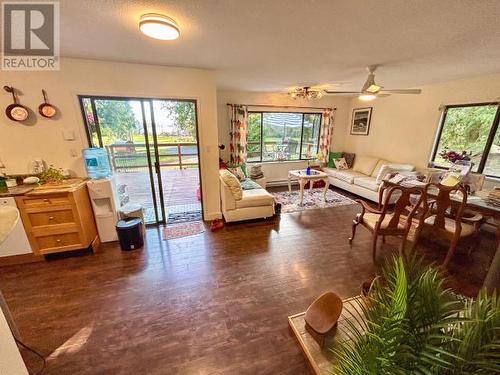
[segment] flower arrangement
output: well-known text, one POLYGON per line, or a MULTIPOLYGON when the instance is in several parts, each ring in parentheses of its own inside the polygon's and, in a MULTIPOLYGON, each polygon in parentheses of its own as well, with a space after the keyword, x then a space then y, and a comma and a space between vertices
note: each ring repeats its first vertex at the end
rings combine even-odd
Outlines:
POLYGON ((471 159, 471 152, 463 151, 461 152, 457 151, 449 150, 445 148, 444 150, 439 153, 439 154, 443 159, 452 163, 454 163, 461 160, 470 161, 471 159))

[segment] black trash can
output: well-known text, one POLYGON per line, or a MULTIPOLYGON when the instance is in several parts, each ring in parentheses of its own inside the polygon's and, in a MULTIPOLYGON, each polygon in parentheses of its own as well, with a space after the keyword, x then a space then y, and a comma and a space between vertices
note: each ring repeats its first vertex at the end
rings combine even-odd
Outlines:
POLYGON ((138 218, 132 218, 127 220, 119 220, 116 225, 116 229, 121 249, 126 251, 131 250, 137 249, 143 247, 142 219, 138 218))

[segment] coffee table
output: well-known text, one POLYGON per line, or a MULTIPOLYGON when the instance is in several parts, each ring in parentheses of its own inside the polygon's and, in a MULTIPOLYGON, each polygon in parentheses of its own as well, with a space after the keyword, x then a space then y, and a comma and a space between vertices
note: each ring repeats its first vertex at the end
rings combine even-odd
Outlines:
POLYGON ((325 182, 324 195, 324 199, 326 202, 326 194, 328 190, 329 184, 328 175, 321 171, 311 169, 308 175, 305 169, 300 170, 290 170, 288 173, 288 184, 289 192, 291 192, 291 184, 292 180, 298 180, 300 188, 300 200, 299 204, 303 205, 304 186, 305 186, 307 182, 310 182, 310 191, 312 190, 313 182, 316 181, 321 180, 325 182))

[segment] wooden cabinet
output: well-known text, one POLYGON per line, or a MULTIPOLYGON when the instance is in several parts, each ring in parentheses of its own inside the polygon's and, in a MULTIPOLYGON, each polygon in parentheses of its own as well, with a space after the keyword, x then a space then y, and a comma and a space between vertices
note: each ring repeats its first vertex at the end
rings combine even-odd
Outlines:
POLYGON ((34 253, 42 255, 46 254, 87 248, 91 246, 95 247, 98 243, 98 236, 86 184, 83 184, 73 190, 66 192, 48 193, 32 195, 24 195, 16 197, 16 200, 26 232, 34 253))

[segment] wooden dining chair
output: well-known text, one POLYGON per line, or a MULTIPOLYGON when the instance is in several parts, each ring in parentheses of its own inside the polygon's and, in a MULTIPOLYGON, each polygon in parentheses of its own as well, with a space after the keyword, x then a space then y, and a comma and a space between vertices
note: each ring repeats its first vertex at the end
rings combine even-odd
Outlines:
POLYGON ((439 184, 431 183, 426 186, 426 196, 434 196, 429 204, 429 211, 423 223, 422 230, 422 235, 426 235, 430 234, 440 238, 444 238, 450 242, 447 254, 442 264, 445 269, 454 255, 459 240, 465 238, 471 238, 473 241, 471 246, 474 247, 479 231, 482 219, 482 215, 477 215, 470 217, 464 217, 464 213, 467 203, 467 189, 462 185, 450 187, 439 184), (460 192, 461 196, 460 200, 452 199, 451 194, 460 192), (433 188, 438 194, 429 193, 433 188))
POLYGON ((377 240, 380 235, 385 242, 385 236, 397 236, 401 237, 401 243, 399 249, 400 255, 405 256, 405 248, 409 232, 415 219, 417 220, 416 225, 414 244, 420 232, 421 223, 425 217, 423 213, 427 211, 426 205, 427 200, 425 197, 426 191, 424 186, 412 187, 407 187, 384 181, 381 189, 379 209, 375 209, 370 206, 363 200, 356 200, 362 207, 362 211, 357 214, 352 224, 352 236, 348 239, 351 244, 356 234, 356 227, 361 224, 373 234, 372 251, 373 262, 376 263, 377 240), (392 209, 390 202, 391 197, 395 194, 399 195, 392 209), (417 213, 421 213, 420 218, 416 217, 417 213))

